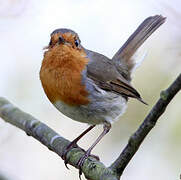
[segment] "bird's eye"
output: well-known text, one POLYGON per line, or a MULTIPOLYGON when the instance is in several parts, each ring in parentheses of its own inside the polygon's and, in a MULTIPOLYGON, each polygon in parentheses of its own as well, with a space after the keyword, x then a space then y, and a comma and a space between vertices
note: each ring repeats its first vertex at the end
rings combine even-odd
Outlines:
POLYGON ((64 40, 60 35, 58 41, 60 42, 58 43, 63 43, 64 41, 64 40))
POLYGON ((76 47, 80 46, 79 45, 79 40, 77 39, 76 38, 75 43, 76 47))

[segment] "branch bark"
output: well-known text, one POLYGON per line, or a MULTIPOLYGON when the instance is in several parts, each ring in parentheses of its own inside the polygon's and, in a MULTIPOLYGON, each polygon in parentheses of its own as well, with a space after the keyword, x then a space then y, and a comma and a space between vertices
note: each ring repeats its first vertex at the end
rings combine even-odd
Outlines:
MULTIPOLYGON (((25 131, 28 136, 32 136, 46 146, 52 151, 56 153, 61 157, 62 157, 64 151, 67 146, 70 142, 70 141, 64 138, 57 133, 52 129, 45 124, 39 121, 35 118, 29 114, 22 111, 9 102, 9 101, 2 97, 0 97, 0 117, 4 119, 7 122, 25 131)), ((82 172, 83 172, 86 178, 93 180, 101 179, 104 180, 117 180, 119 179, 117 175, 109 168, 106 168, 103 163, 102 163, 98 161, 94 158, 90 156, 85 162, 82 168, 82 172)), ((66 157, 68 161, 68 163, 78 169, 77 164, 78 160, 82 157, 84 153, 82 149, 83 148, 77 147, 68 152, 66 157)))
MULTIPOLYGON (((122 174, 125 168, 140 146, 144 139, 150 131, 155 125, 158 119, 163 113, 169 103, 181 88, 181 73, 176 80, 171 84, 169 88, 161 92, 160 98, 145 119, 138 129, 130 138, 126 146, 123 151, 117 159, 110 167, 105 167, 105 165, 94 158, 90 156, 85 162, 82 168, 82 170, 86 178, 93 180, 118 180, 122 174)), ((4 98, 0 97, 0 117, 11 124, 25 131, 27 135, 32 136, 46 146, 52 151, 56 153, 61 157, 62 157, 65 147, 71 142, 58 134, 46 125, 42 123, 32 116, 22 111, 13 105, 8 101, 4 98)), ((71 150, 67 155, 68 163, 77 168, 77 163, 78 161, 84 153, 82 149, 78 146, 71 150)))
POLYGON ((180 74, 175 81, 171 84, 169 88, 164 91, 163 90, 160 94, 160 98, 154 106, 138 129, 130 138, 127 145, 126 146, 120 155, 117 159, 110 167, 117 175, 121 176, 124 170, 128 164, 131 159, 137 151, 142 142, 147 135, 155 125, 158 119, 164 112, 167 106, 173 98, 178 92, 181 88, 181 74, 180 74))

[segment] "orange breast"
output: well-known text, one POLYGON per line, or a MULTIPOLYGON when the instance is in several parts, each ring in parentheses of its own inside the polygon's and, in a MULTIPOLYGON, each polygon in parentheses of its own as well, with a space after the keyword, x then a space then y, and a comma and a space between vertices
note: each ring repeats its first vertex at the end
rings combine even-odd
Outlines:
POLYGON ((47 96, 52 103, 54 103, 58 100, 60 100, 67 104, 72 105, 84 105, 89 103, 88 94, 86 90, 85 85, 82 84, 82 72, 85 68, 88 62, 88 60, 85 56, 85 54, 82 49, 82 51, 76 50, 71 47, 64 45, 57 45, 50 49, 49 51, 45 52, 40 72, 40 77, 42 84, 42 85, 47 96))

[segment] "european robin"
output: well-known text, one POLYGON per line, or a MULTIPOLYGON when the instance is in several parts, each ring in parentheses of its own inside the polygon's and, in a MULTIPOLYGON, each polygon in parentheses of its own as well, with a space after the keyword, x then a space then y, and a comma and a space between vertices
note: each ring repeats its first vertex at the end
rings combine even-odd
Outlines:
MULTIPOLYGON (((165 22, 165 18, 160 15, 157 15, 146 18, 141 24, 111 59, 101 54, 89 50, 83 47, 77 33, 69 29, 57 29, 52 32, 50 42, 45 51, 40 72, 40 77, 43 88, 48 98, 55 107, 62 113, 72 119, 80 122, 87 123, 91 126, 83 132, 80 136, 73 140, 67 148, 68 151, 75 146, 78 140, 98 124, 103 124, 103 131, 96 140, 85 153, 85 155, 77 162, 80 170, 85 160, 90 154, 95 145, 101 140, 103 136, 109 132, 112 123, 119 119, 119 118, 125 111, 128 98, 135 98, 145 104, 137 90, 131 85, 131 75, 133 70, 136 65, 136 62, 132 56, 135 52, 152 33, 161 25, 165 22)), ((64 159, 66 161, 65 156, 64 159)))

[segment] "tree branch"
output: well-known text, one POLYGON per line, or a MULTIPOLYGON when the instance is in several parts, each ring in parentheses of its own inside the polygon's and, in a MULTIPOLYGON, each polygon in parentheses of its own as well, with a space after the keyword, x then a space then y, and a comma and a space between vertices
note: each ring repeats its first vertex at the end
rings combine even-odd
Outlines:
MULTIPOLYGON (((104 165, 104 164, 98 161, 94 158, 90 156, 85 162, 82 168, 83 174, 84 172, 85 177, 94 180, 118 180, 123 172, 125 168, 138 149, 140 145, 146 136, 155 125, 158 119, 163 113, 169 103, 176 94, 181 88, 181 73, 179 76, 167 90, 161 92, 160 98, 156 104, 147 116, 144 121, 135 133, 131 136, 127 145, 122 152, 115 162, 113 162, 111 166, 107 168, 104 165)), ((65 147, 71 142, 58 134, 46 125, 42 123, 36 119, 32 116, 22 111, 3 98, 0 98, 0 116, 7 122, 25 131, 28 135, 32 136, 46 146, 52 151, 56 153, 61 157, 62 157, 65 147)), ((67 154, 68 163, 77 168, 77 163, 84 153, 82 149, 78 146, 69 152, 67 154)))
MULTIPOLYGON (((29 114, 22 111, 16 107, 4 98, 0 97, 0 117, 4 119, 7 122, 21 129, 26 132, 26 134, 33 137, 49 148, 49 150, 50 150, 56 153, 61 157, 62 157, 64 151, 67 146, 70 142, 71 141, 69 141, 58 134, 52 129, 50 128, 45 124, 39 121, 35 118, 29 114)), ((90 156, 85 162, 82 168, 82 172, 84 173, 85 177, 90 179, 93 180, 101 179, 108 180, 117 180, 119 179, 114 172, 110 169, 105 167, 102 163, 98 161, 94 158, 90 156)), ((84 153, 82 149, 81 148, 77 146, 77 147, 68 152, 66 157, 68 161, 68 164, 70 164, 76 168, 78 168, 77 165, 78 160, 82 157, 84 153)))
POLYGON ((147 135, 155 125, 158 119, 164 112, 167 106, 173 98, 181 88, 181 74, 180 74, 175 81, 171 84, 169 88, 164 91, 163 90, 160 94, 160 98, 152 109, 138 129, 130 138, 127 145, 126 146, 120 155, 117 159, 110 167, 118 176, 121 176, 124 170, 128 164, 131 159, 137 151, 142 142, 147 135))

